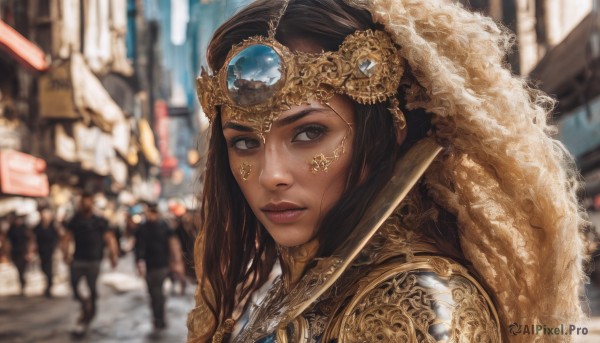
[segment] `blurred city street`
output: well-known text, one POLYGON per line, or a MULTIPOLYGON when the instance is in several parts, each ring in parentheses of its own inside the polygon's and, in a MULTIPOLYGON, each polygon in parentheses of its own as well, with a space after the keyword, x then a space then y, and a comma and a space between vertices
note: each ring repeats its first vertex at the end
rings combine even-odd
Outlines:
POLYGON ((600 318, 596 317, 595 318, 591 318, 589 323, 585 326, 590 332, 586 335, 576 336, 575 343, 598 343, 600 340, 600 318))
POLYGON ((19 290, 16 270, 9 264, 0 264, 0 325, 0 343, 61 343, 73 341, 106 343, 119 342, 137 343, 150 342, 184 342, 187 334, 186 321, 187 312, 192 308, 194 287, 188 286, 185 295, 171 295, 171 282, 164 283, 169 295, 167 301, 167 329, 155 332, 152 325, 149 303, 145 282, 135 274, 132 254, 121 259, 116 269, 111 270, 109 264, 103 264, 99 284, 99 295, 97 315, 91 324, 88 334, 82 339, 71 338, 71 333, 79 313, 78 304, 71 298, 64 267, 55 276, 54 298, 48 299, 43 296, 43 276, 39 270, 29 270, 27 277, 29 286, 24 297, 18 296, 19 290))
MULTIPOLYGON (((48 299, 43 296, 44 279, 38 268, 31 268, 28 273, 28 286, 24 297, 18 295, 19 289, 16 269, 10 264, 0 264, 0 343, 53 343, 78 342, 111 343, 115 342, 136 343, 169 343, 184 342, 187 334, 186 316, 194 304, 193 296, 194 288, 189 285, 184 296, 179 295, 179 288, 175 288, 177 295, 172 295, 172 286, 169 281, 164 284, 168 295, 167 314, 168 326, 166 330, 156 331, 152 328, 150 311, 144 281, 135 274, 132 254, 121 258, 116 269, 112 270, 107 262, 103 264, 99 282, 100 288, 97 316, 92 323, 87 336, 82 339, 75 339, 70 335, 78 314, 78 304, 70 298, 67 269, 60 261, 56 261, 60 267, 55 276, 54 298, 48 299)), ((588 329, 588 334, 576 336, 575 343, 600 343, 600 316, 597 315, 581 326, 588 329)), ((600 290, 588 288, 587 292, 597 310, 600 290)))
MULTIPOLYGON (((208 62, 207 49, 216 29, 251 0, 0 0, 0 343, 131 342, 185 342, 187 334, 186 317, 194 305, 195 285, 189 283, 183 295, 168 277, 165 282, 167 328, 162 329, 162 305, 155 306, 154 317, 145 279, 137 274, 141 270, 155 273, 152 290, 169 273, 195 280, 194 243, 200 228, 200 204, 203 198, 205 167, 208 158, 209 120, 198 100, 196 79, 208 62), (70 270, 64 260, 83 262, 79 276, 91 279, 98 275, 98 299, 95 318, 92 301, 75 301, 69 279, 70 270), (83 339, 73 335, 77 323, 85 327, 86 317, 94 317, 83 339), (54 281, 49 298, 46 277, 54 281), (27 281, 23 294, 21 288, 22 274, 27 281), (110 265, 119 256, 116 269, 110 265)), ((600 0, 452 0, 497 22, 513 33, 514 46, 504 60, 512 73, 557 101, 554 110, 547 114, 555 136, 571 154, 582 182, 578 196, 591 221, 585 242, 596 270, 586 268, 591 281, 579 292, 589 300, 590 321, 578 324, 587 329, 587 334, 576 336, 575 343, 600 343, 600 113, 600 0)), ((152 291, 155 304, 162 302, 162 295, 152 291)))

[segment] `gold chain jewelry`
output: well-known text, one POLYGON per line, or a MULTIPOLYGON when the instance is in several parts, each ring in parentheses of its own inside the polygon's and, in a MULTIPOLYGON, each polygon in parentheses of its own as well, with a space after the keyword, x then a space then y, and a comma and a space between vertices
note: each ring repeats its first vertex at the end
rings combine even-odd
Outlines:
POLYGON ((243 161, 238 170, 240 174, 243 181, 247 181, 252 170, 253 165, 243 161))
POLYGON ((275 37, 276 31, 281 19, 284 15, 287 9, 289 2, 289 0, 285 0, 282 2, 284 2, 277 17, 278 18, 275 18, 269 22, 269 38, 270 38, 274 39, 275 37))
POLYGON ((397 98, 393 98, 390 102, 391 106, 388 110, 392 113, 394 123, 397 130, 401 131, 405 129, 406 127, 406 119, 403 112, 400 110, 399 106, 399 102, 397 98))

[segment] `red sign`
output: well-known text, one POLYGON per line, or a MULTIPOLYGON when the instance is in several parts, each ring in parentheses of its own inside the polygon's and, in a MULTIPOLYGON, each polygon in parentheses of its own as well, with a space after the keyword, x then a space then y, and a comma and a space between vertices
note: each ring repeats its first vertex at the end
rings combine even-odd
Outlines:
POLYGON ((157 133, 159 150, 161 155, 161 172, 163 176, 169 176, 178 164, 178 160, 170 154, 169 147, 169 117, 167 104, 163 101, 160 100, 155 102, 155 129, 157 133))
POLYGON ((3 194, 11 194, 35 197, 44 197, 49 195, 49 185, 47 176, 44 172, 46 167, 46 162, 42 159, 20 152, 9 150, 2 150, 0 153, 0 188, 3 194))
POLYGON ((0 47, 4 47, 10 53, 18 60, 31 68, 41 71, 48 69, 48 62, 47 62, 43 51, 33 43, 24 37, 10 26, 1 20, 0 21, 0 47))

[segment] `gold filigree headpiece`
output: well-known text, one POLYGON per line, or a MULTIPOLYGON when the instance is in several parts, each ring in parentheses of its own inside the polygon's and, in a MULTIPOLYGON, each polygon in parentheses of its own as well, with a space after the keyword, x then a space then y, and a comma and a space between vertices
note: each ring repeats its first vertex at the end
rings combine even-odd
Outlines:
POLYGON ((250 38, 233 47, 227 57, 224 67, 212 77, 203 69, 197 81, 197 89, 200 102, 208 118, 212 122, 216 113, 217 106, 227 106, 231 111, 233 119, 249 120, 263 130, 269 131, 271 123, 281 111, 285 111, 294 105, 309 103, 309 99, 316 99, 326 104, 334 94, 345 94, 361 104, 373 104, 383 102, 396 95, 404 69, 404 61, 399 55, 398 50, 388 35, 382 31, 365 30, 356 32, 346 37, 337 51, 317 54, 291 51, 273 38, 267 38, 259 36, 250 38))

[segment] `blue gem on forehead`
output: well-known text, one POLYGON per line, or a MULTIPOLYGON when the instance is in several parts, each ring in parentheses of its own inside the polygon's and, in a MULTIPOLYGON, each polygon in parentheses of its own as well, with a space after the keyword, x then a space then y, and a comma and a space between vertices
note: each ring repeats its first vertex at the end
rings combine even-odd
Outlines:
POLYGON ((257 105, 263 103, 269 99, 280 89, 283 82, 283 75, 282 60, 280 56, 272 47, 260 44, 256 44, 248 47, 242 50, 230 60, 227 66, 227 87, 229 96, 234 103, 239 106, 248 106, 257 105))

